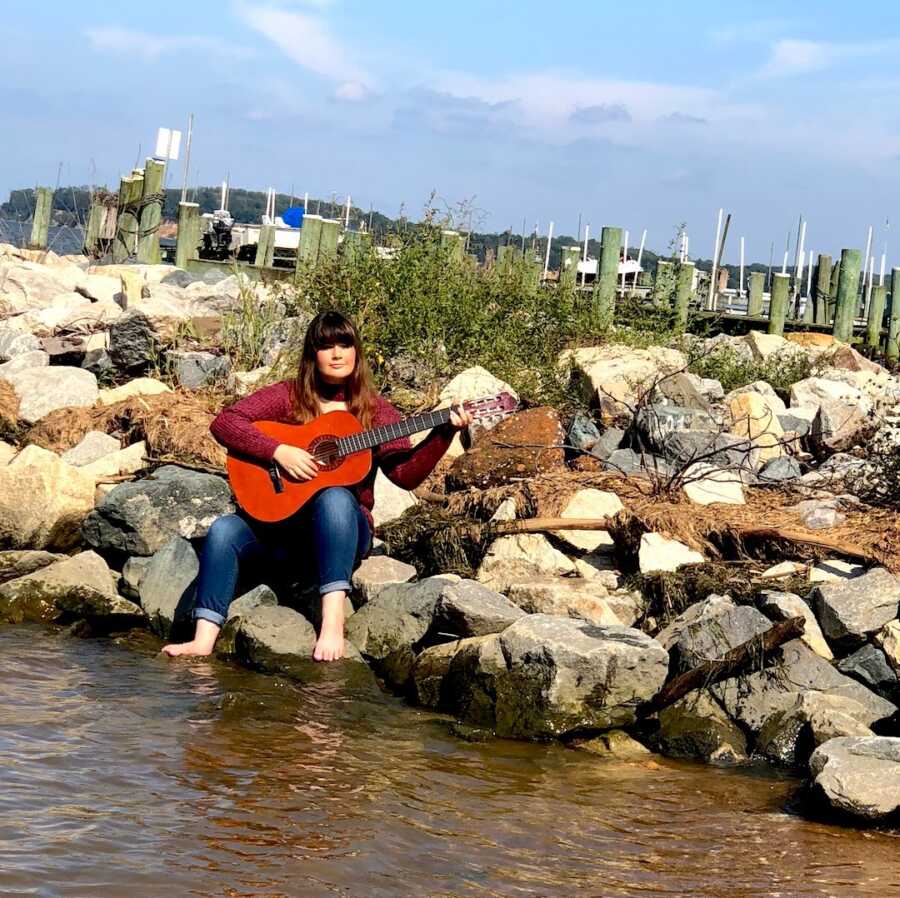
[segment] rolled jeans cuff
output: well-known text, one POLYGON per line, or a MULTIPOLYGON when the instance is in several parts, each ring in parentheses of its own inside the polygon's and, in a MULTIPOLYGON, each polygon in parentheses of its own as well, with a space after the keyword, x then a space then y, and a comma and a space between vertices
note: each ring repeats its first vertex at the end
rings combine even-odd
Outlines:
POLYGON ((319 590, 320 595, 324 595, 331 592, 338 591, 344 591, 349 593, 351 590, 351 584, 346 580, 338 580, 320 585, 319 590))
POLYGON ((225 617, 221 614, 208 608, 196 608, 194 611, 194 616, 195 620, 206 620, 215 624, 221 628, 225 622, 225 617))

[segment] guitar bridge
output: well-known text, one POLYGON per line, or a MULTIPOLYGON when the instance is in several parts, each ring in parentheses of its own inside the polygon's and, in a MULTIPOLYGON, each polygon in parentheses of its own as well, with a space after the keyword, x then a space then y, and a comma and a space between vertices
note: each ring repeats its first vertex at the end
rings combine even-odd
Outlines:
POLYGON ((279 494, 284 492, 284 486, 277 463, 273 461, 269 467, 269 475, 272 482, 275 494, 279 494))

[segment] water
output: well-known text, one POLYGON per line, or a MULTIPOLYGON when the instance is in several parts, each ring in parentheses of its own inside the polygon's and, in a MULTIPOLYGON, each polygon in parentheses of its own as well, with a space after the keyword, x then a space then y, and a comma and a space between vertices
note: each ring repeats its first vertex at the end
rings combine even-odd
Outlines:
POLYGON ((128 643, 73 639, 40 627, 7 627, 0 632, 0 895, 7 896, 303 896, 570 896, 614 898, 621 896, 884 896, 898 893, 897 838, 888 833, 854 831, 804 821, 782 810, 796 784, 789 780, 655 760, 638 763, 610 762, 564 748, 503 741, 475 745, 451 736, 446 720, 362 687, 351 687, 333 667, 307 687, 204 660, 172 663, 154 656, 158 645, 147 637, 128 643))
MULTIPOLYGON (((48 248, 60 255, 81 253, 84 239, 83 227, 51 226, 48 235, 48 248)), ((32 223, 0 218, 0 243, 7 243, 16 246, 26 246, 31 238, 32 223)))

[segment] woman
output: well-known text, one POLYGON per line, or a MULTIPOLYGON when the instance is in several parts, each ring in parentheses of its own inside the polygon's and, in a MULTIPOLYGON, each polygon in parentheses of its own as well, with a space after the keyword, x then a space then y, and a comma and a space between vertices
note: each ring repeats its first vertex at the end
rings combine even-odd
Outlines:
MULTIPOLYGON (((236 590, 239 574, 256 565, 269 573, 287 563, 316 564, 322 607, 322 624, 313 655, 319 661, 337 660, 344 655, 344 605, 353 569, 371 548, 373 528, 374 481, 377 467, 398 486, 411 491, 428 476, 449 446, 455 431, 464 428, 472 419, 462 406, 452 411, 449 423, 436 428, 414 449, 406 437, 382 445, 375 450, 373 468, 365 480, 352 489, 331 486, 320 491, 293 517, 277 524, 261 524, 240 513, 218 518, 210 527, 201 556, 195 608, 196 629, 193 641, 163 647, 167 655, 210 655, 236 590)), ((335 310, 318 314, 309 325, 296 378, 263 388, 222 411, 213 421, 210 432, 225 447, 269 464, 273 459, 288 476, 304 481, 315 478, 318 464, 308 451, 278 441, 262 433, 252 422, 262 420, 304 423, 333 410, 348 410, 356 416, 365 430, 402 420, 397 410, 376 392, 356 328, 349 319, 335 310)))

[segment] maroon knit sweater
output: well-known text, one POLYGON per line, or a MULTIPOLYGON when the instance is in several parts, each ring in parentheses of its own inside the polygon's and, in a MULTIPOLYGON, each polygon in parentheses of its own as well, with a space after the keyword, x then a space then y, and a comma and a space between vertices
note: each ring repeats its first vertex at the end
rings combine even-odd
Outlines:
MULTIPOLYGON (((254 427, 253 422, 263 420, 294 423, 290 393, 290 381, 283 381, 261 389, 221 411, 210 426, 211 433, 226 448, 269 463, 280 442, 254 427)), ((377 467, 393 482, 405 490, 413 490, 424 481, 447 450, 454 435, 453 426, 446 424, 433 429, 422 443, 413 448, 408 438, 403 437, 381 445, 374 450, 374 463, 368 476, 353 489, 373 529, 374 484, 377 467)), ((373 427, 399 422, 403 418, 392 404, 379 394, 373 418, 373 427)), ((340 399, 344 396, 339 391, 333 398, 340 399)))

